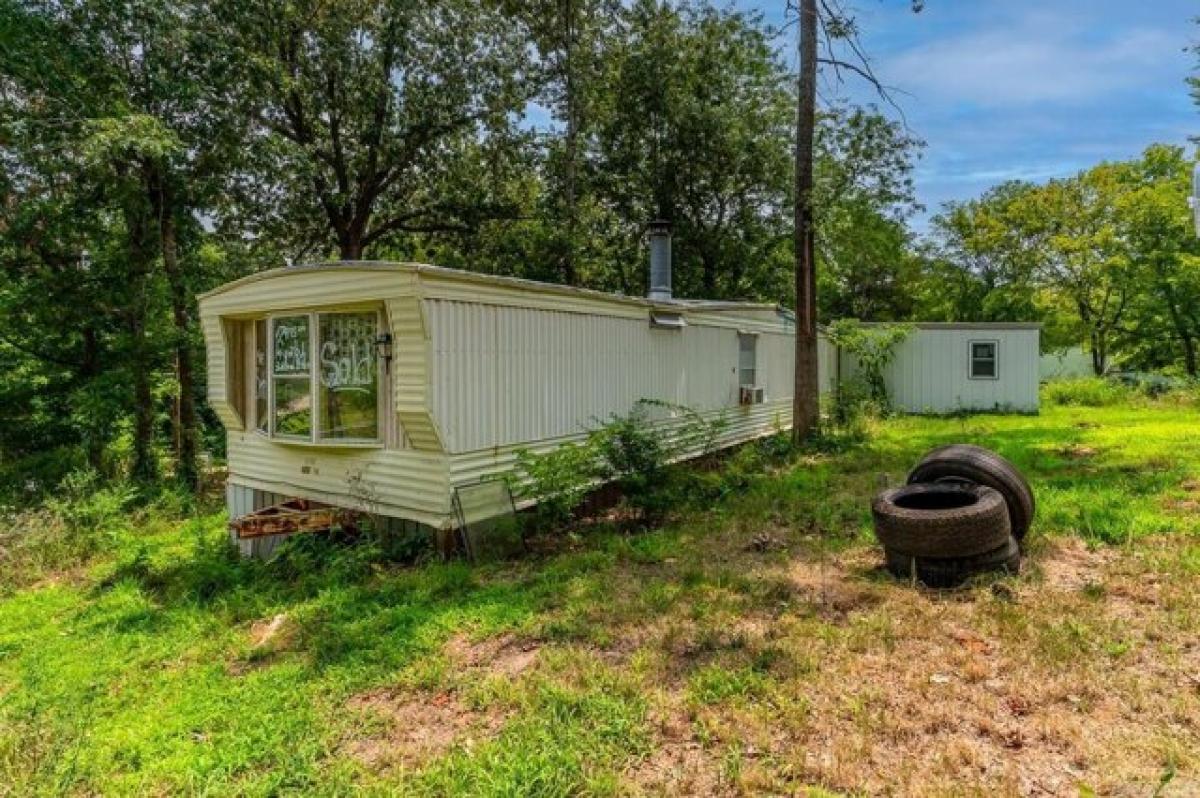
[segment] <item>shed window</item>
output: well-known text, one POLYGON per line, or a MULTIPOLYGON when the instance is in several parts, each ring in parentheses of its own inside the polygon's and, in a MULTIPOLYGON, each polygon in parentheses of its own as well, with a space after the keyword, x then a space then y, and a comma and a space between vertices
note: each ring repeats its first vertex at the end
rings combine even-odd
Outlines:
POLYGON ((348 313, 311 313, 273 317, 256 323, 256 407, 262 415, 256 420, 259 429, 276 437, 331 442, 376 441, 379 436, 379 381, 376 343, 379 327, 379 315, 373 311, 348 313), (262 351, 258 340, 265 341, 266 351, 262 351))
POLYGON ((970 352, 969 375, 971 379, 998 379, 998 341, 970 341, 969 346, 970 352))
POLYGON ((746 333, 738 333, 739 353, 738 364, 739 386, 752 386, 757 385, 757 335, 746 333))

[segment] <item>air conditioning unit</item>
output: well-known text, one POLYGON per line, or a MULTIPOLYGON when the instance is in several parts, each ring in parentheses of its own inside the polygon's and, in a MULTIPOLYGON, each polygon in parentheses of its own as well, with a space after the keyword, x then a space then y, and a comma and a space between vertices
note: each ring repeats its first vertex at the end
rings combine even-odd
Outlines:
POLYGON ((764 388, 751 385, 742 385, 740 388, 740 398, 739 400, 741 405, 750 405, 763 403, 765 399, 765 395, 764 388))

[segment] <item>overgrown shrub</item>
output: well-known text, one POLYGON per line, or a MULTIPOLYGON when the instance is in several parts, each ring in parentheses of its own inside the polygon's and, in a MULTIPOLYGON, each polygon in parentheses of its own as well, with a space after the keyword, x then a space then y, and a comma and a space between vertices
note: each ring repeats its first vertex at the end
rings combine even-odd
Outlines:
POLYGON ((548 452, 538 453, 525 449, 518 452, 516 466, 507 478, 514 496, 521 500, 537 501, 535 516, 540 524, 546 526, 561 526, 568 522, 585 497, 589 489, 599 477, 599 453, 591 438, 581 444, 566 444, 548 452))
POLYGON ((51 497, 37 507, 29 509, 0 511, 0 591, 28 584, 53 572, 73 567, 84 562, 99 552, 111 547, 119 535, 129 528, 131 508, 138 496, 136 489, 124 483, 104 484, 95 472, 82 471, 69 474, 51 497))
POLYGON ((619 487, 624 501, 644 523, 655 523, 678 501, 680 492, 679 469, 674 465, 681 457, 702 455, 713 451, 724 425, 724 419, 708 420, 690 408, 658 401, 640 400, 629 414, 611 416, 590 432, 583 442, 564 445, 545 453, 519 452, 515 468, 507 478, 517 498, 536 500, 535 523, 544 528, 561 528, 569 522, 591 488, 599 482, 612 481, 619 487))
MULTIPOLYGON (((908 324, 893 324, 869 327, 854 319, 843 319, 835 322, 827 328, 827 336, 832 343, 853 357, 859 371, 858 379, 840 380, 836 392, 839 396, 857 381, 861 382, 865 400, 873 405, 882 416, 891 413, 891 402, 887 389, 884 373, 886 367, 895 357, 896 348, 911 335, 914 328, 908 324)), ((850 403, 849 399, 838 403, 850 403)))

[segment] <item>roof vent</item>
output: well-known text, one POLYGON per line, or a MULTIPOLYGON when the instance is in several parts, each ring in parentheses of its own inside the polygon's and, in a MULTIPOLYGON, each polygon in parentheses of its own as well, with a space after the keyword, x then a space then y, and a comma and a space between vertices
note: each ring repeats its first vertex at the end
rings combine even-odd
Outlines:
POLYGON ((672 296, 671 235, 671 224, 664 220, 654 220, 647 225, 650 254, 650 276, 648 298, 652 300, 670 300, 672 296))
POLYGON ((682 329, 687 326, 686 321, 680 313, 657 311, 650 312, 650 325, 652 328, 676 330, 682 329))

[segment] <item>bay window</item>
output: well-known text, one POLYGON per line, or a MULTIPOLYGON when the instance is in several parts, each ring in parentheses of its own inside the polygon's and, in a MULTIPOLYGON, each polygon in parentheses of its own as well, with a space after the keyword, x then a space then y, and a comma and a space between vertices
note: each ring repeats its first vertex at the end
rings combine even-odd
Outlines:
POLYGON ((374 442, 378 440, 381 394, 376 344, 380 329, 380 315, 373 311, 354 312, 316 312, 278 315, 255 322, 255 346, 256 426, 259 431, 278 439, 330 443, 374 442))

